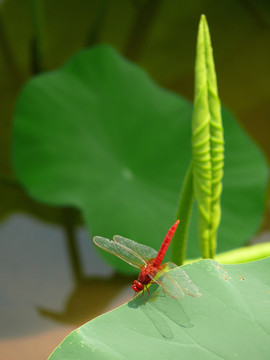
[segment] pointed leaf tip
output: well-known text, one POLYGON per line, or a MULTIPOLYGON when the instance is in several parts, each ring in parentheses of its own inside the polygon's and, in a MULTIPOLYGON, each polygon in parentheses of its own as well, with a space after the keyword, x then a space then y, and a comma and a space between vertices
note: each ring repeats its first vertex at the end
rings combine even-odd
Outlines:
POLYGON ((197 45, 197 50, 195 70, 195 88, 194 109, 192 121, 193 168, 194 184, 194 191, 199 210, 199 236, 201 251, 204 258, 212 258, 215 253, 217 232, 220 220, 221 209, 220 208, 220 198, 222 190, 222 184, 224 156, 224 148, 223 129, 221 115, 221 107, 218 95, 217 83, 209 29, 205 17, 202 15, 199 27, 197 45))

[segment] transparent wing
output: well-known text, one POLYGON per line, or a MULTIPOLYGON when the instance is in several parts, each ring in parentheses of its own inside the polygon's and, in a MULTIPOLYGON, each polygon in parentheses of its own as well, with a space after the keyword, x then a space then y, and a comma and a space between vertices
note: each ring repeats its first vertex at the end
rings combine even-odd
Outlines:
POLYGON ((113 238, 114 241, 122 245, 123 245, 132 250, 141 258, 146 262, 156 257, 157 253, 157 251, 150 247, 133 241, 133 240, 128 239, 118 235, 115 235, 113 238))
POLYGON ((150 276, 153 282, 155 282, 159 284, 163 289, 166 292, 172 297, 176 299, 180 299, 184 297, 184 292, 175 279, 166 272, 164 270, 160 269, 157 273, 154 279, 150 276))
POLYGON ((177 266, 173 263, 169 262, 165 264, 167 270, 168 269, 172 269, 169 273, 170 277, 171 277, 175 280, 185 293, 191 296, 196 297, 200 297, 201 295, 197 287, 192 281, 185 271, 180 267, 177 266))
POLYGON ((165 266, 157 272, 156 276, 152 280, 160 285, 168 294, 174 298, 179 299, 183 298, 185 293, 191 296, 196 297, 201 296, 196 285, 194 284, 184 270, 173 263, 165 263, 165 266), (164 271, 166 270, 170 269, 170 271, 164 271))
POLYGON ((118 257, 132 266, 137 268, 140 269, 146 265, 146 262, 139 256, 135 253, 135 251, 124 245, 120 243, 98 236, 93 237, 93 241, 97 246, 110 253, 118 257))

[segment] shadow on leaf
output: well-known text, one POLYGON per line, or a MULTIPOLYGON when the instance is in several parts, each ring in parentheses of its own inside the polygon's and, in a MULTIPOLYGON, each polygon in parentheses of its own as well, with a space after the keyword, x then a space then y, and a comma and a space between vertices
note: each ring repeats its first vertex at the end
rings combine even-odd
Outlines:
POLYGON ((151 284, 149 288, 150 296, 146 290, 143 295, 138 295, 132 300, 128 303, 128 307, 137 309, 140 308, 143 313, 153 324, 162 337, 169 339, 175 338, 173 332, 170 326, 170 322, 168 319, 172 321, 176 324, 180 326, 185 328, 189 328, 194 327, 181 304, 181 300, 178 300, 173 298, 167 294, 165 294, 158 284, 151 284))

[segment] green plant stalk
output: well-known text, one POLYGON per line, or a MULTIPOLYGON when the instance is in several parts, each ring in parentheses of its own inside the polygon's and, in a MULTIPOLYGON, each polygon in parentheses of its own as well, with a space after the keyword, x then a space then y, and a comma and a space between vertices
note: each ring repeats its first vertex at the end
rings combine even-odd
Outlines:
POLYGON ((91 46, 95 45, 98 41, 98 36, 103 24, 104 19, 106 15, 106 9, 108 5, 108 0, 101 0, 99 3, 99 7, 94 22, 92 26, 88 37, 87 46, 91 46))
POLYGON ((194 197, 193 184, 193 176, 192 163, 191 163, 185 177, 180 197, 179 205, 177 210, 176 219, 180 219, 180 225, 176 231, 173 240, 172 245, 171 260, 176 264, 180 266, 184 263, 185 258, 186 254, 186 250, 188 231, 193 201, 194 197))
POLYGON ((43 0, 30 0, 30 12, 33 30, 34 35, 32 46, 32 71, 35 75, 36 74, 42 71, 42 51, 41 47, 42 41, 42 33, 41 28, 43 24, 43 15, 44 11, 43 6, 44 8, 43 0))
MULTIPOLYGON (((233 264, 244 263, 258 260, 269 257, 270 255, 270 242, 265 242, 267 243, 262 243, 233 250, 226 252, 221 253, 215 256, 215 260, 220 263, 223 264, 233 264)), ((200 258, 196 259, 190 259, 184 262, 186 264, 194 262, 201 260, 200 258)))
POLYGON ((199 26, 197 42, 196 60, 195 67, 195 85, 194 108, 192 120, 192 143, 193 163, 194 191, 198 206, 199 214, 199 240, 201 252, 203 258, 214 258, 216 248, 217 232, 221 216, 220 199, 222 188, 222 184, 224 157, 224 149, 223 130, 221 116, 221 107, 218 95, 216 76, 209 31, 205 16, 202 15, 199 26))

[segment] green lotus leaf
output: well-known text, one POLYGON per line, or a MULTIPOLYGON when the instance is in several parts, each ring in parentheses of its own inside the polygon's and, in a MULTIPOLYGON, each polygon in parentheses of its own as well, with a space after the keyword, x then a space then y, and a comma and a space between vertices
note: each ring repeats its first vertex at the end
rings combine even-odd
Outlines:
MULTIPOLYGON (((192 106, 188 101, 156 85, 143 70, 129 62, 108 46, 98 46, 79 52, 57 71, 41 74, 31 79, 22 91, 18 99, 15 116, 13 146, 13 161, 17 176, 31 196, 38 200, 51 205, 68 205, 81 209, 90 233, 108 238, 118 234, 158 249, 163 238, 175 217, 181 186, 191 158, 191 128, 192 106)), ((224 188, 222 198, 222 219, 219 232, 218 247, 219 252, 240 246, 256 232, 262 217, 267 176, 266 164, 261 152, 239 127, 231 115, 224 109, 223 116, 226 149, 225 153, 224 188)), ((196 207, 193 209, 188 247, 188 257, 199 257, 196 207)), ((102 253, 119 271, 134 272, 132 268, 109 254, 102 253)))
POLYGON ((198 287, 202 295, 198 299, 186 295, 183 300, 176 300, 167 296, 154 297, 151 291, 150 300, 132 301, 89 322, 71 333, 50 356, 49 360, 98 359, 134 359, 143 358, 146 353, 148 359, 217 359, 269 359, 270 328, 269 315, 270 291, 270 279, 268 275, 270 268, 270 258, 249 263, 233 265, 221 265, 212 260, 203 260, 183 267, 198 287))

